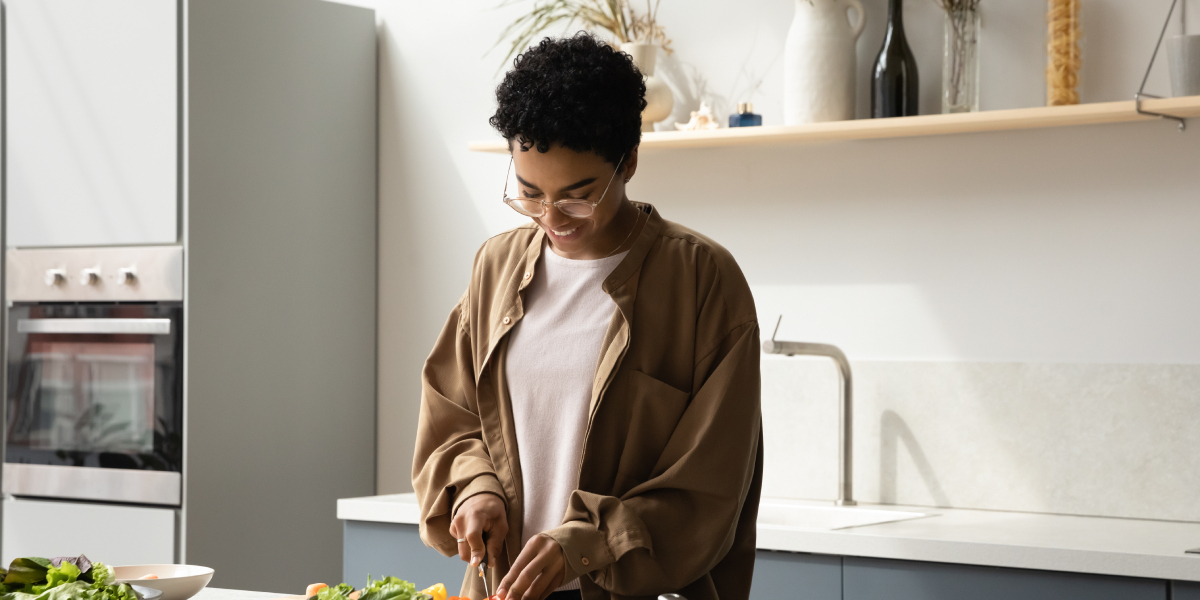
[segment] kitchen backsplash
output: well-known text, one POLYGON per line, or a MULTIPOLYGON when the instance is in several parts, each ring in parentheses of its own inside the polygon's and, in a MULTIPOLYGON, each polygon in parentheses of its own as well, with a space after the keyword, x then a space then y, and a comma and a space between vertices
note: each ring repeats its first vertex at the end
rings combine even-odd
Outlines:
MULTIPOLYGON (((854 380, 854 493, 859 502, 1189 521, 1200 520, 1200 365, 852 361, 854 380)), ((834 364, 824 359, 763 356, 762 367, 766 459, 763 496, 831 500, 836 496, 838 382, 834 364)))

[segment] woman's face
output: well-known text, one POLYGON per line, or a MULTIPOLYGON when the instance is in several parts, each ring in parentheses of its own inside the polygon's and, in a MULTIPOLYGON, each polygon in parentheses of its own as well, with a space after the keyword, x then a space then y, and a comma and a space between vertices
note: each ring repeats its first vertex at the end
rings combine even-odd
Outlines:
POLYGON ((514 143, 513 160, 519 195, 543 200, 549 203, 566 199, 583 199, 593 202, 604 198, 587 217, 570 217, 550 205, 542 216, 533 219, 545 232, 555 252, 564 257, 585 260, 603 258, 623 243, 632 225, 628 217, 632 208, 626 200, 625 185, 636 169, 637 155, 636 149, 622 160, 619 172, 615 171, 616 167, 594 152, 577 152, 555 144, 545 153, 532 149, 524 152, 514 143))

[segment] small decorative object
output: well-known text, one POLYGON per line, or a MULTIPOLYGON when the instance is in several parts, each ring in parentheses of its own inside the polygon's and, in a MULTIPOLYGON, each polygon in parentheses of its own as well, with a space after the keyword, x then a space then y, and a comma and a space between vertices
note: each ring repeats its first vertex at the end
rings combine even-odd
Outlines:
POLYGON ((1168 40, 1168 52, 1172 85, 1172 94, 1176 97, 1200 95, 1200 35, 1177 35, 1168 40))
POLYGON ((942 113, 975 112, 979 110, 979 67, 978 46, 980 19, 978 7, 980 0, 939 0, 945 14, 944 39, 942 113))
POLYGON ((729 127, 749 127, 762 125, 762 116, 758 114, 753 113, 753 104, 748 102, 742 102, 737 105, 737 113, 730 115, 729 120, 729 127))
POLYGON ((654 124, 667 118, 672 112, 674 105, 674 99, 670 87, 662 80, 654 76, 657 54, 659 46, 655 44, 633 42, 621 44, 621 50, 629 54, 643 75, 646 87, 646 94, 645 99, 647 104, 642 114, 642 132, 654 131, 654 124))
POLYGON ((873 118, 881 118, 918 115, 919 111, 919 80, 916 60, 906 40, 903 24, 903 0, 889 0, 889 12, 887 30, 882 47, 876 59, 873 73, 871 99, 871 113, 873 118))
POLYGON ((786 125, 854 119, 856 86, 856 42, 866 24, 866 14, 859 0, 795 0, 795 13, 785 44, 785 61, 784 120, 786 125), (853 25, 849 22, 848 12, 853 7, 857 17, 853 25))
POLYGON ((713 130, 719 128, 719 124, 714 117, 711 109, 707 104, 702 102, 698 110, 691 112, 690 120, 686 124, 676 123, 675 126, 677 130, 686 131, 713 130))
POLYGON ((1047 102, 1048 106, 1079 104, 1080 100, 1078 89, 1080 69, 1082 65, 1080 41, 1081 35, 1079 13, 1081 0, 1048 0, 1048 44, 1047 48, 1048 60, 1046 77, 1047 81, 1047 102))

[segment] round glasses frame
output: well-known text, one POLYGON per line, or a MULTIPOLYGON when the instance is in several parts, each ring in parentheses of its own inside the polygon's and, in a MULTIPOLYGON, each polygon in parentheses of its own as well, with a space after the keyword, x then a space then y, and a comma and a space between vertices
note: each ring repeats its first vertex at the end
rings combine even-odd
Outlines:
POLYGON ((552 206, 566 216, 578 218, 590 216, 594 210, 605 198, 608 190, 623 161, 624 154, 618 162, 615 170, 599 199, 593 202, 585 199, 566 199, 550 202, 542 199, 523 197, 508 197, 507 190, 508 174, 513 168, 513 159, 510 155, 510 165, 506 175, 503 196, 503 202, 520 214, 533 218, 541 217, 546 214, 547 206, 552 206))

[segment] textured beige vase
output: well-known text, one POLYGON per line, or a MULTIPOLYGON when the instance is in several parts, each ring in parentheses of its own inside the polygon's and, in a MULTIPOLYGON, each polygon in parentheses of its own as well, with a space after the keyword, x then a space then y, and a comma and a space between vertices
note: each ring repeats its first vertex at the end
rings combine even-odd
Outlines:
POLYGON ((866 14, 859 0, 795 0, 795 14, 785 45, 784 120, 786 125, 854 119, 856 96, 856 42, 865 27, 866 14), (852 8, 856 14, 856 19, 852 24, 848 15, 852 8))
POLYGON ((642 132, 654 131, 654 123, 664 120, 671 114, 674 106, 674 98, 669 86, 662 80, 654 76, 658 45, 634 42, 622 44, 620 48, 624 52, 630 55, 644 76, 647 90, 646 95, 647 105, 642 114, 642 132))

